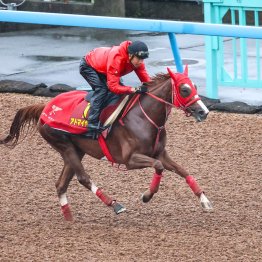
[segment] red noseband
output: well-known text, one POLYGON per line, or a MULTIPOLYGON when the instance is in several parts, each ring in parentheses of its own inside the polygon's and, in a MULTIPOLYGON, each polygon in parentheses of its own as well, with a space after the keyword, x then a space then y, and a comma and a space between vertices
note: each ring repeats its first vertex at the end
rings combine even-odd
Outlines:
POLYGON ((173 100, 172 103, 173 103, 175 107, 180 108, 185 111, 191 105, 200 100, 200 97, 198 96, 196 88, 191 81, 188 76, 188 68, 186 65, 185 71, 182 73, 173 73, 168 67, 167 69, 171 77, 172 91, 173 95, 172 96, 173 100), (187 84, 191 88, 191 92, 189 96, 187 97, 182 97, 180 93, 180 88, 183 84, 187 84))

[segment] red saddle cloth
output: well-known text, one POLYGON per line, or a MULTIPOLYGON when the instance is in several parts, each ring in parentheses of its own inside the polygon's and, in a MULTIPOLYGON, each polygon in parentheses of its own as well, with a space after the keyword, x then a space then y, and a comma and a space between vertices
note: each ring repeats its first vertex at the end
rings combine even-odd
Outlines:
MULTIPOLYGON (((42 113, 40 117, 41 124, 46 124, 53 128, 74 134, 82 134, 87 132, 87 126, 88 122, 87 120, 89 113, 90 103, 84 99, 88 93, 85 91, 70 91, 59 95, 54 98, 47 104, 42 113)), ((108 117, 115 109, 118 104, 108 106, 101 112, 100 119, 101 123, 104 123, 108 117)))

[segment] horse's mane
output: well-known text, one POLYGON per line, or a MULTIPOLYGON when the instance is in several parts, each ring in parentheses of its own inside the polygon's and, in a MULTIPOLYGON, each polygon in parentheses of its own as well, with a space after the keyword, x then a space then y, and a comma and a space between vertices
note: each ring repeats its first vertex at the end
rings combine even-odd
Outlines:
POLYGON ((147 84, 152 85, 154 85, 159 82, 162 82, 170 78, 170 75, 167 73, 157 73, 156 75, 152 77, 150 82, 147 84))
POLYGON ((149 90, 153 91, 155 86, 157 89, 162 83, 169 79, 170 79, 170 75, 167 73, 159 73, 157 74, 151 78, 151 81, 146 83, 146 85, 151 89, 149 90))

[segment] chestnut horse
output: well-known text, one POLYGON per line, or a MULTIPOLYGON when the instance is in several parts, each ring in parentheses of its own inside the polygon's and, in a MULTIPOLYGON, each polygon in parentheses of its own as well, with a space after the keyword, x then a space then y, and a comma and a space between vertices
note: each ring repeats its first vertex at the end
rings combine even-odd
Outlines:
MULTIPOLYGON (((172 107, 180 108, 185 112, 186 116, 192 116, 199 122, 205 120, 209 111, 198 96, 196 87, 188 77, 188 72, 187 67, 183 73, 174 73, 168 68, 168 74, 157 74, 148 85, 148 92, 143 94, 134 94, 129 96, 133 102, 129 109, 124 108, 123 111, 111 127, 111 129, 105 141, 108 149, 115 163, 126 165, 127 170, 147 168, 152 167, 155 171, 150 185, 147 191, 142 194, 142 202, 148 202, 158 190, 164 169, 177 173, 184 179, 194 193, 199 199, 204 210, 212 210, 212 205, 195 179, 182 167, 170 158, 165 148, 166 144, 166 134, 165 125, 172 107)), ((8 145, 13 147, 18 143, 20 135, 24 133, 24 136, 37 127, 40 134, 62 157, 64 162, 64 166, 59 178, 56 183, 56 187, 61 209, 65 219, 69 221, 73 219, 68 202, 66 194, 68 186, 74 175, 76 175, 79 182, 93 193, 108 206, 112 208, 118 214, 125 211, 125 207, 110 197, 103 191, 97 187, 85 170, 81 162, 82 158, 87 154, 97 159, 102 159, 105 155, 97 140, 86 137, 58 131, 39 120, 46 105, 42 104, 37 104, 20 109, 16 114, 11 126, 9 133, 4 139, 0 140, 0 144, 8 145), (24 132, 26 126, 29 132, 24 132)))

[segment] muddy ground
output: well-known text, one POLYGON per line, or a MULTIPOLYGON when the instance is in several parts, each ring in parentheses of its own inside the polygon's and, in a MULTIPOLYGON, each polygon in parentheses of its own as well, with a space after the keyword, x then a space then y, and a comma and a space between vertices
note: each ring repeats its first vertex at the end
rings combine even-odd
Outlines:
MULTIPOLYGON (((27 138, 13 150, 0 145, 0 261, 148 261, 200 261, 204 262, 227 261, 262 261, 262 207, 261 202, 262 190, 262 115, 242 115, 211 112, 205 122, 198 124, 191 118, 186 118, 182 112, 174 110, 171 114, 167 126, 169 136, 167 148, 171 156, 195 176, 214 206, 214 213, 204 213, 197 199, 190 190, 184 180, 170 172, 166 172, 159 191, 150 203, 144 205, 140 200, 141 193, 148 187, 153 173, 152 169, 139 170, 126 172, 112 168, 108 162, 95 160, 87 156, 83 160, 85 167, 94 181, 127 208, 127 212, 116 216, 111 209, 105 206, 91 193, 84 188, 74 179, 69 187, 68 196, 74 215, 75 221, 71 223, 63 221, 55 187, 55 183, 63 166, 60 157, 38 134, 27 138)), ((17 109, 43 101, 48 102, 49 98, 34 97, 29 95, 9 94, 0 94, 0 135, 6 133, 17 109)))

